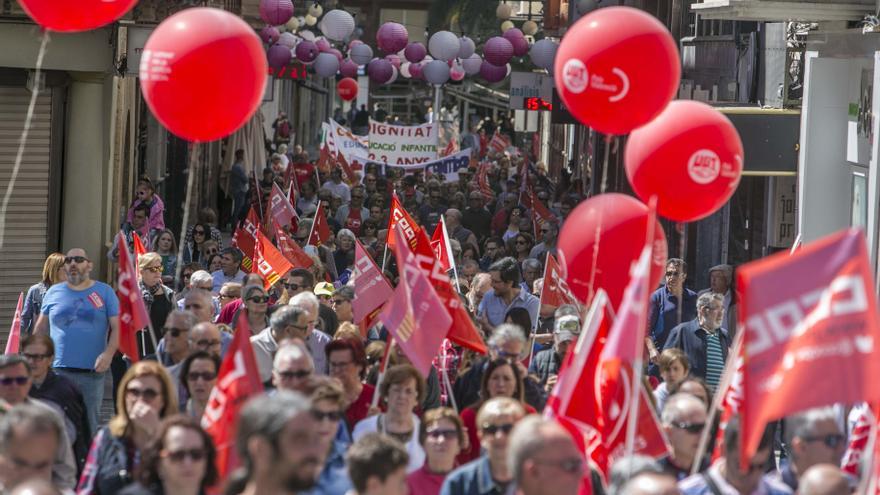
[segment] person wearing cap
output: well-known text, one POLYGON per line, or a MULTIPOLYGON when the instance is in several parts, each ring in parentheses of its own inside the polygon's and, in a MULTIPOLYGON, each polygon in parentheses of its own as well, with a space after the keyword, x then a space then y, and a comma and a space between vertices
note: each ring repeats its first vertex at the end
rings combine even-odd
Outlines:
POLYGON ((546 389, 551 389, 555 383, 561 365, 568 352, 575 343, 580 333, 580 322, 577 316, 567 315, 559 318, 554 322, 553 343, 553 348, 543 350, 537 353, 529 365, 529 374, 538 377, 541 385, 546 389))
POLYGON ((736 303, 733 291, 731 290, 733 278, 733 266, 726 264, 720 264, 709 269, 710 287, 699 292, 700 295, 707 292, 710 292, 721 295, 724 299, 725 321, 723 326, 732 337, 735 333, 736 319, 736 303))
POLYGON ((318 298, 321 303, 330 307, 332 303, 331 304, 331 300, 335 292, 335 288, 332 283, 324 281, 326 282, 320 282, 315 285, 313 292, 318 298))

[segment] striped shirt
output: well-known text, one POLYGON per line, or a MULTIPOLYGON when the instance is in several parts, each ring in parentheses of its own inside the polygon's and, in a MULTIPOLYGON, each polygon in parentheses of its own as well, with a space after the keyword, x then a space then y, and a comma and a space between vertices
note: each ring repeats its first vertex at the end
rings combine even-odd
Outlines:
POLYGON ((714 391, 718 386, 724 367, 724 362, 719 334, 720 330, 717 330, 713 333, 707 332, 706 347, 706 381, 714 391))

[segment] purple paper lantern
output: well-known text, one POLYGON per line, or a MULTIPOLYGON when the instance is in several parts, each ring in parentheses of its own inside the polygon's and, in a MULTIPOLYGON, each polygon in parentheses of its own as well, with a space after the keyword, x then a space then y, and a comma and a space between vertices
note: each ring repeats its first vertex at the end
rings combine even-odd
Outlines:
POLYGON ((417 80, 422 79, 422 70, 423 66, 421 62, 419 63, 414 63, 409 66, 409 71, 411 78, 417 80))
POLYGON ((461 63, 464 70, 468 75, 475 75, 480 73, 481 66, 483 62, 482 58, 478 54, 474 53, 470 57, 463 59, 461 63))
POLYGON ((275 69, 280 69, 286 66, 291 60, 291 49, 281 44, 274 44, 269 49, 267 55, 267 59, 270 66, 275 69))
POLYGON ((470 58, 475 52, 475 44, 473 40, 467 36, 463 36, 460 40, 460 50, 458 56, 462 60, 470 58))
POLYGON ((497 36, 489 39, 484 46, 483 52, 485 60, 489 63, 495 66, 503 66, 508 63, 513 55, 514 51, 513 45, 507 39, 497 36))
POLYGON ((260 0, 259 9, 261 19, 272 26, 284 25, 293 16, 294 8, 292 0, 260 0))
POLYGON ((295 47, 296 58, 300 61, 307 64, 313 62, 320 52, 315 43, 307 40, 303 40, 295 47))
POLYGON ((413 42, 408 44, 404 51, 404 55, 407 60, 412 63, 417 63, 422 61, 427 53, 426 47, 422 43, 418 42, 413 42))
POLYGON ((442 60, 434 60, 426 64, 422 71, 422 75, 427 82, 436 85, 441 85, 448 81, 450 77, 450 68, 447 62, 442 60))
POLYGON ((529 45, 522 31, 517 28, 511 28, 503 33, 502 37, 508 40, 512 44, 514 56, 523 56, 528 53, 529 45))
POLYGON ((399 23, 391 22, 385 22, 379 29, 377 33, 377 43, 379 48, 386 53, 396 53, 405 48, 408 41, 408 33, 405 27, 399 23))
POLYGON ((367 72, 372 82, 379 84, 383 84, 391 78, 393 74, 393 67, 391 63, 384 59, 373 59, 367 66, 367 72))
POLYGON ((323 38, 318 38, 315 42, 316 45, 319 51, 323 53, 328 51, 332 49, 332 47, 330 43, 327 39, 323 38))
POLYGON ((435 59, 448 61, 457 57, 461 49, 460 39, 455 34, 449 31, 438 31, 430 37, 428 45, 429 51, 435 59))
POLYGON ((351 14, 343 10, 338 9, 334 9, 324 15, 322 22, 322 31, 330 39, 336 41, 342 41, 351 35, 355 28, 355 21, 351 14))
POLYGON ((373 51, 371 47, 366 44, 362 43, 351 47, 349 55, 352 60, 359 65, 365 65, 371 61, 373 57, 373 51))
POLYGON ((288 32, 285 32, 278 38, 277 43, 285 46, 293 50, 296 46, 298 41, 296 36, 292 33, 288 32))
POLYGON ((333 54, 325 52, 318 55, 314 61, 313 68, 318 76, 327 78, 335 75, 339 68, 339 63, 337 59, 333 54))
POLYGON ((395 68, 399 69, 401 62, 399 55, 395 54, 389 54, 384 57, 386 61, 387 59, 395 68))
POLYGON ((558 48, 558 44, 548 39, 543 39, 536 42, 531 48, 530 53, 530 57, 533 63, 537 66, 548 70, 552 70, 554 64, 556 52, 558 48))
POLYGON ((506 64, 499 66, 494 65, 487 61, 483 61, 480 70, 480 74, 482 78, 491 83, 496 83, 504 80, 507 75, 507 69, 506 64))
POLYGON ((260 31, 260 36, 264 43, 273 44, 279 40, 281 33, 276 27, 272 26, 266 26, 260 31))
POLYGON ((347 77, 351 78, 356 79, 358 75, 358 65, 353 61, 349 59, 345 59, 341 64, 340 68, 340 72, 343 77, 347 77))
POLYGON ((325 53, 328 53, 333 54, 337 59, 340 65, 341 65, 344 59, 344 57, 338 49, 332 48, 330 50, 325 53))

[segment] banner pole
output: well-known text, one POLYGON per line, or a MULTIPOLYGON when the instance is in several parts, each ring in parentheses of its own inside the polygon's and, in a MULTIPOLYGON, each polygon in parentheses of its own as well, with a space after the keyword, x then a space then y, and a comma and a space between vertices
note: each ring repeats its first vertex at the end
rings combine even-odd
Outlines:
POLYGON ((390 356, 391 349, 395 344, 394 338, 390 336, 388 342, 380 367, 371 404, 371 409, 377 408, 380 394, 379 391, 383 382, 385 373, 390 356))

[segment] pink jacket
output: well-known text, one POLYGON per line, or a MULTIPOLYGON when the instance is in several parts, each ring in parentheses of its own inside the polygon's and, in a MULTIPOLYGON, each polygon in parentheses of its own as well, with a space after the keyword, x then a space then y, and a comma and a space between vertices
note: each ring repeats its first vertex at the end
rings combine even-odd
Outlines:
MULTIPOLYGON (((164 217, 164 203, 158 195, 154 194, 153 195, 154 202, 150 210, 149 221, 149 225, 150 229, 165 230, 164 217)), ((134 208, 142 202, 139 198, 132 203, 132 204, 127 213, 127 221, 131 223, 134 208)))

